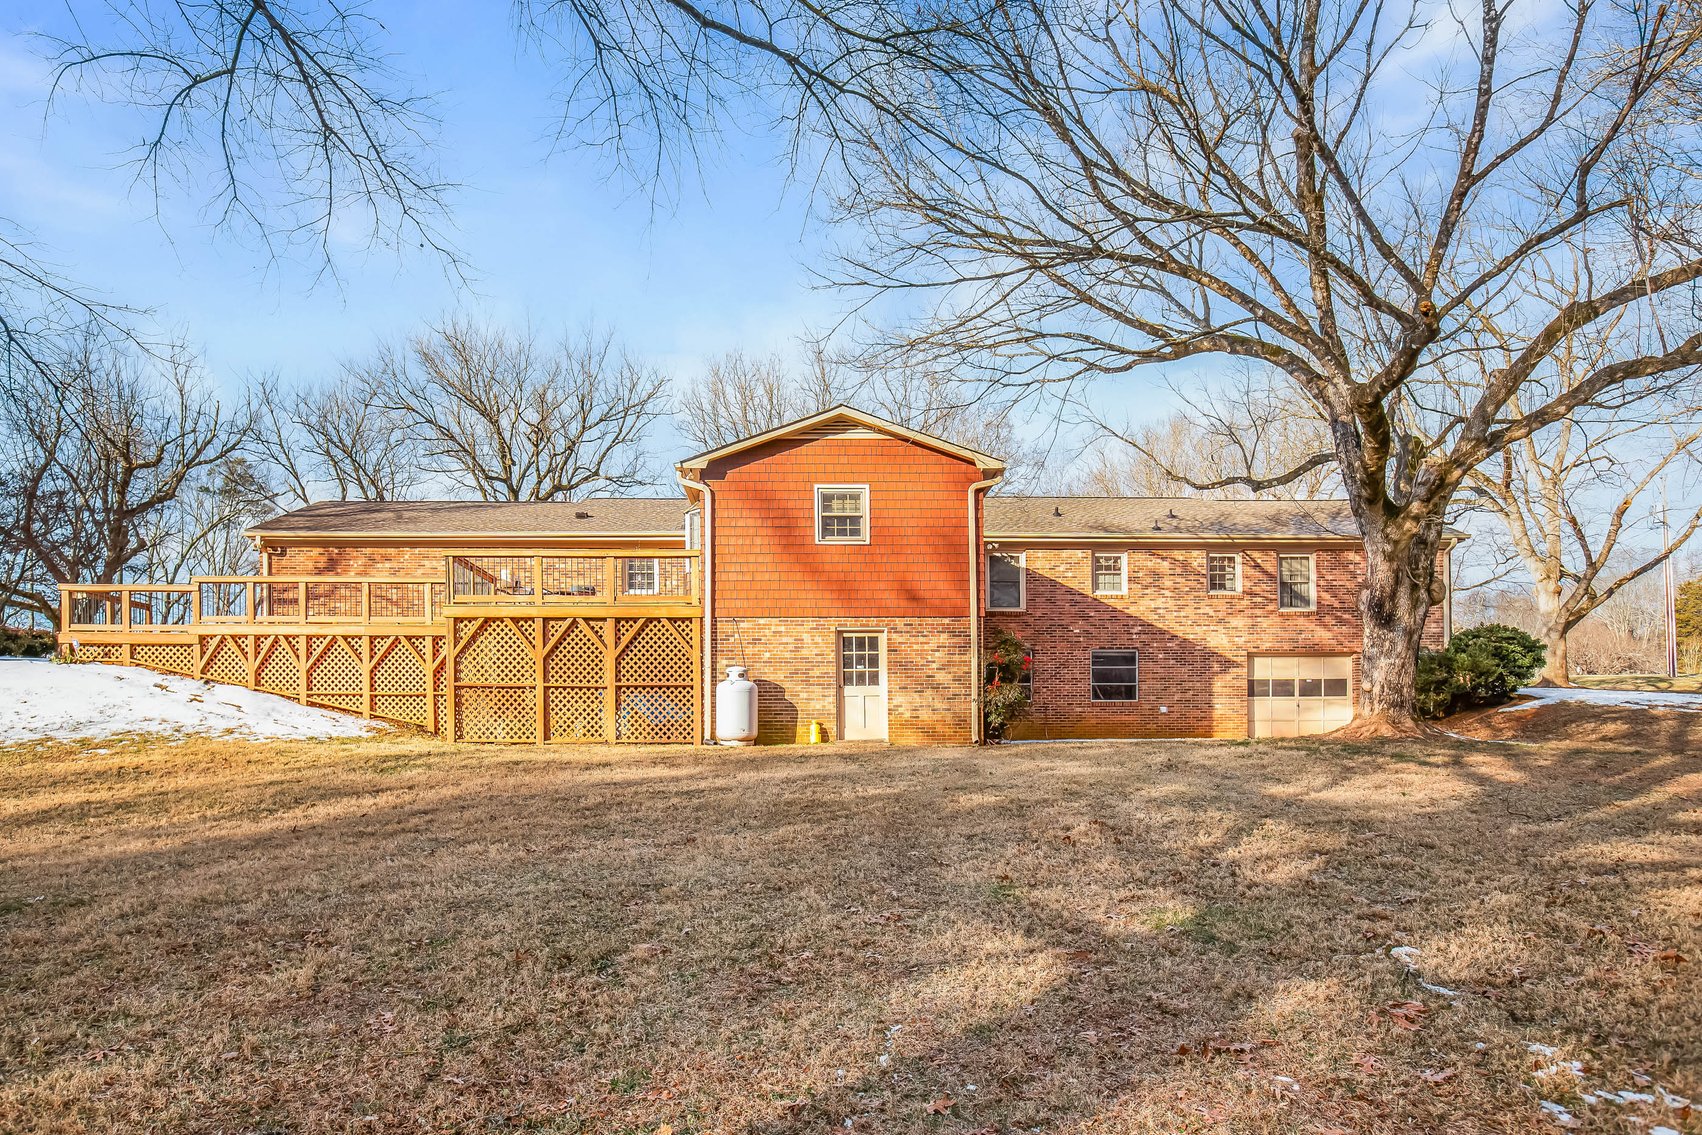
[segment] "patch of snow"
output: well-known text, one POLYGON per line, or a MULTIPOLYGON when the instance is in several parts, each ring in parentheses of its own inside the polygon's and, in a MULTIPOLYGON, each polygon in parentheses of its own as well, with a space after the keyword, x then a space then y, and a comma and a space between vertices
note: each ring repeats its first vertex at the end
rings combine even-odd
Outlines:
POLYGON ((1558 1049, 1550 1046, 1534 1043, 1528 1043, 1526 1046, 1528 1052, 1540 1056, 1551 1057, 1557 1054, 1558 1049))
POLYGON ((1402 962, 1408 973, 1413 975, 1419 986, 1427 991, 1446 997, 1455 998, 1463 996, 1461 992, 1427 982, 1418 975, 1416 959, 1420 952, 1416 947, 1404 945, 1389 948, 1388 953, 1402 962))
POLYGON ((1542 1110, 1558 1123, 1564 1126, 1576 1126, 1578 1122, 1568 1109, 1556 1102, 1542 1100, 1538 1102, 1542 1110))
POLYGON ((1544 1078, 1563 1073, 1569 1074, 1581 1078, 1585 1070, 1581 1061, 1566 1061, 1536 1070, 1534 1074, 1538 1077, 1544 1078))
POLYGON ((1663 1125, 1658 1125, 1650 1129, 1649 1135, 1681 1135, 1681 1133, 1674 1129, 1663 1125))
POLYGON ((1559 702, 1577 702, 1591 705, 1651 709, 1668 709, 1692 712, 1702 712, 1702 694, 1690 693, 1588 689, 1584 688, 1533 688, 1520 689, 1517 693, 1537 700, 1502 706, 1500 712, 1520 712, 1559 702))
POLYGON ((382 727, 375 723, 333 711, 305 706, 272 694, 129 667, 101 664, 61 665, 44 660, 0 658, 0 745, 44 739, 76 739, 138 733, 228 736, 249 739, 292 739, 362 736, 382 727))

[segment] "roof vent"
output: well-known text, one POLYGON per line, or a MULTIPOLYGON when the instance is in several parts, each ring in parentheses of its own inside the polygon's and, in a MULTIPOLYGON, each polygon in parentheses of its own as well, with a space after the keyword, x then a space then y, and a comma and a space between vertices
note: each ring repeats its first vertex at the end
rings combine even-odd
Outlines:
POLYGON ((1160 523, 1156 520, 1155 520, 1152 526, 1153 531, 1160 531, 1161 527, 1160 523))
POLYGON ((592 515, 590 512, 582 510, 577 510, 574 514, 575 519, 580 520, 592 519, 592 515))
POLYGON ((1176 514, 1173 509, 1170 509, 1167 514, 1168 518, 1173 520, 1178 519, 1176 514))
POLYGON ((1054 517, 1062 517, 1063 515, 1061 508, 1055 505, 1053 513, 1054 517))

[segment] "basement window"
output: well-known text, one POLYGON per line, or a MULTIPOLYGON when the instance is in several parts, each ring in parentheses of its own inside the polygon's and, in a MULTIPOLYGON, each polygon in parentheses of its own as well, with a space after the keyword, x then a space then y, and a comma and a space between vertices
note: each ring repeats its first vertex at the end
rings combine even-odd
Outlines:
POLYGON ((1139 653, 1133 650, 1096 650, 1091 652, 1091 699, 1096 702, 1134 701, 1138 699, 1139 653))

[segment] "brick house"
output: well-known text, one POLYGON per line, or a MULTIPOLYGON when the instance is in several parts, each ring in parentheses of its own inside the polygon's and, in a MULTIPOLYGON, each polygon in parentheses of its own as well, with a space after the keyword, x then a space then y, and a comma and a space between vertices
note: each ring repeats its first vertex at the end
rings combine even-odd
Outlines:
MULTIPOLYGON (((544 643, 557 604, 679 597, 667 615, 694 618, 690 670, 656 686, 691 689, 696 735, 712 730, 712 687, 728 665, 745 665, 759 688, 759 742, 803 742, 817 722, 828 739, 954 744, 977 738, 980 641, 991 628, 1007 628, 1031 647, 1031 710, 1015 737, 1118 737, 1292 735, 1335 728, 1352 717, 1361 631, 1356 602, 1363 561, 1357 530, 1344 502, 991 496, 1005 469, 1000 460, 842 406, 682 461, 676 468, 684 497, 595 500, 577 503, 333 502, 309 506, 251 528, 264 572, 276 577, 435 576, 466 576, 473 600, 527 596, 538 630, 518 629, 511 655, 532 641, 539 678, 532 701, 516 697, 514 716, 536 713, 535 739, 563 739, 548 720, 573 684, 547 685, 544 643), (588 566, 593 555, 608 556, 609 584, 548 584, 546 558, 588 566), (509 565, 538 573, 527 587, 507 587, 509 565), (666 581, 698 564, 702 574, 672 591, 666 581)), ((1433 646, 1449 634, 1445 585, 1424 631, 1433 646)), ((616 659, 610 644, 607 731, 614 737, 616 659)), ((610 620, 606 644, 625 634, 610 620)))

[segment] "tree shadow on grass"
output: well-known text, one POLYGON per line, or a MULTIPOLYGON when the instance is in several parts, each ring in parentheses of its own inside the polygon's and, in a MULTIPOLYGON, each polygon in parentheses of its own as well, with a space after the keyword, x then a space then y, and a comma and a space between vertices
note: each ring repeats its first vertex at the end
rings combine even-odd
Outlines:
POLYGON ((402 773, 324 769, 292 795, 241 789, 213 821, 130 822, 87 839, 15 826, 33 843, 9 862, 6 892, 49 897, 0 914, 0 1120, 61 1115, 65 1130, 143 1111, 171 1129, 341 1130, 353 1126, 565 1130, 882 1130, 1534 1130, 1545 1129, 1525 1042, 1551 1044, 1608 1069, 1639 1067, 1681 1092, 1697 1026, 1692 980, 1630 945, 1683 929, 1662 904, 1695 876, 1671 840, 1695 831, 1692 758, 1510 752, 1499 746, 1198 745, 825 753, 821 751, 561 759, 520 749, 402 773), (1418 944, 1423 975, 1458 996, 1427 993, 1386 948, 1418 944), (1387 1007, 1411 999, 1425 1006, 1414 1031, 1399 1028, 1387 1007), (1641 853, 1604 862, 1616 840, 1641 853))

